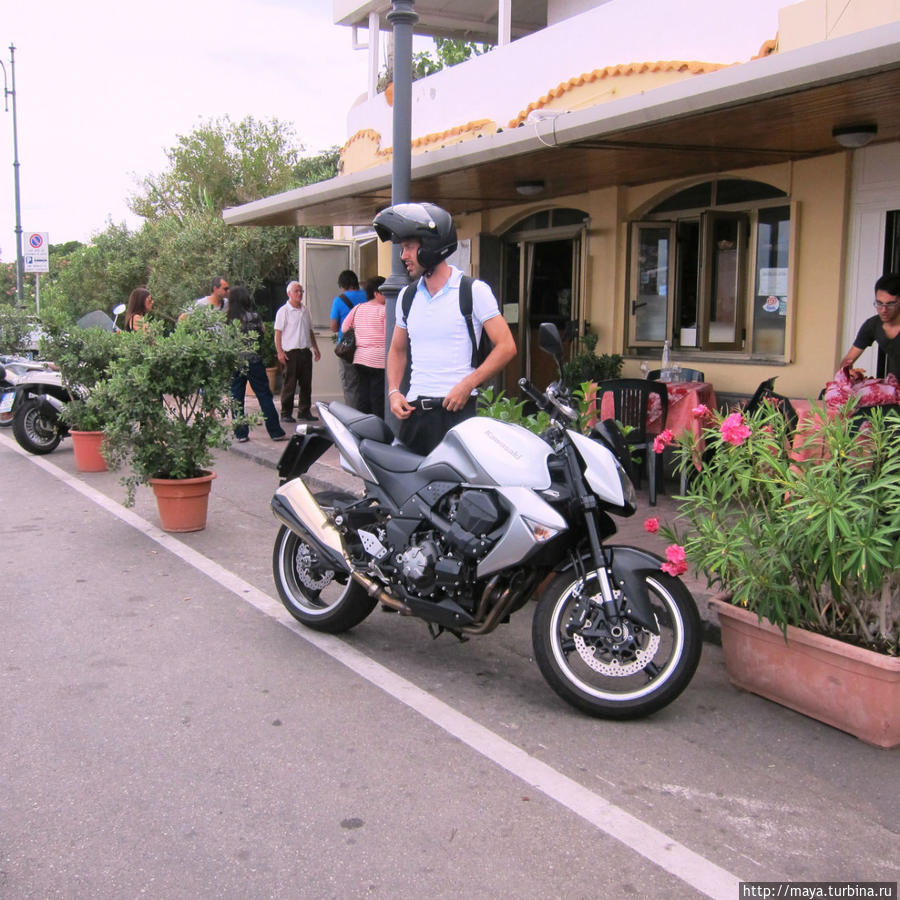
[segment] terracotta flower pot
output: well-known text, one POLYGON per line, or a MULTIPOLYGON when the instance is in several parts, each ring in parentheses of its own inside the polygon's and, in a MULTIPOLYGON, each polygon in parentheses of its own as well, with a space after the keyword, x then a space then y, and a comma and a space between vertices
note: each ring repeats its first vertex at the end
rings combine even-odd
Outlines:
POLYGON ((719 616, 726 669, 730 680, 736 687, 752 692, 854 735, 864 741, 886 749, 900 745, 900 659, 841 642, 828 637, 789 626, 786 640, 781 631, 766 620, 760 622, 756 614, 712 598, 709 603, 719 616))
POLYGON ((81 431, 71 430, 70 434, 72 438, 74 455, 76 467, 79 472, 100 472, 108 470, 107 463, 101 452, 101 446, 105 436, 103 431, 81 431))
POLYGON ((216 476, 215 472, 209 472, 202 476, 185 479, 173 479, 151 478, 150 483, 156 496, 161 526, 165 532, 190 532, 204 529, 206 525, 209 495, 212 481, 216 476))

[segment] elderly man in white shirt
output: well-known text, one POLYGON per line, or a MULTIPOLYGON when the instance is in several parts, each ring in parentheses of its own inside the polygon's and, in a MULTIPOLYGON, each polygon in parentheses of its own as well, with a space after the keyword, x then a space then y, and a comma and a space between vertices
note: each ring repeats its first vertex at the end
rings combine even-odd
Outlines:
POLYGON ((283 371, 283 385, 281 395, 281 421, 292 423, 297 421, 293 415, 295 389, 299 386, 298 419, 305 421, 317 421, 311 410, 311 388, 313 359, 318 362, 321 357, 316 341, 308 308, 303 302, 303 287, 296 281, 291 281, 287 288, 288 301, 277 311, 274 324, 274 332, 277 357, 283 371))

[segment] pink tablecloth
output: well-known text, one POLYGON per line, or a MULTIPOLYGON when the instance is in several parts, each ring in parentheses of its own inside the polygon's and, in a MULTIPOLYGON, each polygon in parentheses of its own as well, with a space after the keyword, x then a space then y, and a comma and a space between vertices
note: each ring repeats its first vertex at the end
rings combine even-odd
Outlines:
MULTIPOLYGON (((647 419, 648 430, 653 433, 660 433, 664 428, 671 430, 676 436, 686 429, 690 430, 698 442, 702 439, 702 424, 692 413, 693 409, 702 404, 712 410, 716 409, 716 395, 712 384, 704 382, 675 382, 667 384, 668 408, 664 425, 660 420, 660 413, 657 402, 656 408, 651 404, 647 419)), ((601 419, 614 418, 614 403, 612 395, 608 391, 601 399, 601 419)))

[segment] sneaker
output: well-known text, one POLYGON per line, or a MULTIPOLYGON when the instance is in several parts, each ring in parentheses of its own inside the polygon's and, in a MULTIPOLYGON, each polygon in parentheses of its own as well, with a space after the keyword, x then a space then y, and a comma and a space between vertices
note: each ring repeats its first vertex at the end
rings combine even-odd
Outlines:
POLYGON ((242 443, 249 442, 249 437, 247 436, 243 436, 236 439, 238 443, 242 443))
POLYGON ((280 435, 272 437, 272 441, 277 442, 288 440, 288 436, 285 432, 280 435))
POLYGON ((314 415, 310 412, 306 412, 308 413, 298 416, 299 421, 313 422, 317 422, 319 421, 318 417, 314 415))
POLYGON ((281 421, 291 423, 296 423, 297 420, 291 415, 281 415, 281 421))

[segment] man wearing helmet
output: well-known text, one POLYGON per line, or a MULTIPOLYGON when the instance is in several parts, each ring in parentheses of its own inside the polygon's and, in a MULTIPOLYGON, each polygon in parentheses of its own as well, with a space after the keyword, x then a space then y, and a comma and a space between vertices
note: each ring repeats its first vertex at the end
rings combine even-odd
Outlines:
POLYGON ((502 370, 517 353, 514 339, 489 286, 478 279, 472 282, 472 324, 477 345, 483 328, 494 347, 481 364, 473 368, 472 342, 467 323, 460 309, 460 283, 463 273, 445 261, 457 248, 457 236, 450 214, 429 203, 407 203, 390 207, 377 215, 373 223, 380 240, 401 244, 401 258, 411 278, 418 280, 406 290, 415 292, 406 318, 403 312, 403 291, 397 299, 395 323, 387 359, 386 374, 390 410, 401 422, 399 439, 416 453, 429 454, 452 426, 476 413, 477 387, 502 370), (404 395, 399 388, 410 356, 412 361, 409 391, 404 395))

